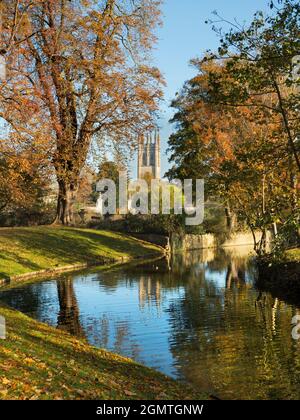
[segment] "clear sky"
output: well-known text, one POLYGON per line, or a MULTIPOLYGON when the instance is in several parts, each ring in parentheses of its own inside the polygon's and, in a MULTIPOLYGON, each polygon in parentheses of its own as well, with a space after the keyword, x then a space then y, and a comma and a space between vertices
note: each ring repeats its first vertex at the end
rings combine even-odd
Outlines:
MULTIPOLYGON (((167 142, 172 129, 168 121, 172 115, 172 111, 169 107, 170 102, 175 95, 180 89, 185 81, 192 77, 195 74, 189 64, 190 59, 201 55, 208 49, 216 50, 219 44, 217 36, 211 29, 210 25, 205 24, 205 20, 216 17, 211 14, 215 10, 223 17, 231 21, 235 18, 241 23, 250 21, 254 13, 258 10, 267 10, 268 0, 165 0, 163 11, 163 26, 158 32, 159 41, 155 53, 155 63, 164 75, 167 85, 165 89, 165 100, 161 107, 162 121, 161 119, 162 155, 162 176, 165 173, 169 166, 166 154, 167 142)), ((136 167, 134 167, 133 175, 136 173, 136 167)))

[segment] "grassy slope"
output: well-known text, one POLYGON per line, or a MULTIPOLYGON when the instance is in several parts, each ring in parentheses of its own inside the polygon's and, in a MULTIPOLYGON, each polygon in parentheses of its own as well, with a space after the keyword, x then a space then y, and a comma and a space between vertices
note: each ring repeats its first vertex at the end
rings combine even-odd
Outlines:
MULTIPOLYGON (((198 399, 207 397, 198 394, 161 374, 114 354, 91 347, 84 341, 71 336, 66 333, 35 321, 22 314, 0 304, 0 315, 5 317, 7 329, 6 340, 0 340, 0 399, 154 399, 198 399)), ((112 259, 142 257, 149 255, 159 255, 160 251, 157 247, 116 233, 83 229, 48 227, 28 228, 0 229, 0 278, 46 269, 87 262, 95 262, 104 258, 112 259)))
POLYGON ((299 262, 300 264, 300 248, 297 248, 290 250, 286 252, 286 257, 288 261, 299 262))
POLYGON ((0 306, 0 315, 5 316, 7 327, 7 339, 0 341, 0 399, 152 399, 201 399, 206 397, 197 394, 186 387, 148 368, 141 366, 130 360, 90 346, 83 341, 75 338, 62 331, 50 327, 30 319, 24 315, 8 308, 0 306))
POLYGON ((114 260, 124 258, 145 257, 150 254, 158 254, 160 250, 156 247, 125 235, 107 231, 101 231, 84 229, 53 227, 35 227, 31 228, 0 228, 0 279, 45 269, 49 269, 82 263, 93 263, 105 258, 114 260))

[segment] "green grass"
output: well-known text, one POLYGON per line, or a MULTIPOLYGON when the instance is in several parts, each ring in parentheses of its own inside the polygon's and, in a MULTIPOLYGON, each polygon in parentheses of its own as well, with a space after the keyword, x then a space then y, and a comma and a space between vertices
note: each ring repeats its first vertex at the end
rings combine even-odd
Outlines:
POLYGON ((124 235, 114 232, 62 227, 42 226, 43 227, 20 228, 0 228, 0 278, 9 278, 15 276, 47 269, 53 269, 76 264, 85 264, 100 263, 104 260, 113 261, 125 260, 140 257, 146 257, 150 255, 157 255, 161 252, 159 248, 155 246, 124 235))
MULTIPOLYGON (((161 374, 115 354, 92 347, 83 340, 74 337, 65 332, 38 322, 14 310, 0 304, 0 315, 6 319, 7 335, 5 340, 0 340, 0 399, 92 399, 96 400, 135 399, 203 399, 204 395, 199 395, 193 390, 161 374)), ((36 227, 32 228, 0 228, 0 278, 10 277, 46 269, 64 267, 69 265, 133 259, 139 257, 161 256, 161 249, 152 245, 118 233, 83 229, 54 227, 36 227)))
POLYGON ((300 248, 294 248, 296 249, 292 249, 286 252, 286 257, 287 261, 295 262, 299 262, 300 264, 300 248))
POLYGON ((0 306, 0 315, 5 316, 7 327, 7 335, 6 340, 0 340, 0 399, 87 399, 91 400, 136 399, 170 399, 205 399, 205 395, 199 395, 188 387, 170 379, 163 375, 120 356, 92 347, 85 342, 66 333, 33 320, 22 314, 6 307, 0 306))

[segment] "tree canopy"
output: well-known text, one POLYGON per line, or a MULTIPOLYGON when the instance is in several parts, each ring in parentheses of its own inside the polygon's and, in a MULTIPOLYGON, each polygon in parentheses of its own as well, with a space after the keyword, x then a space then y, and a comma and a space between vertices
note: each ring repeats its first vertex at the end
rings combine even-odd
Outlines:
POLYGON ((22 142, 26 136, 32 141, 39 137, 47 146, 47 152, 55 171, 59 189, 57 213, 57 221, 67 224, 72 222, 72 204, 76 197, 80 173, 85 163, 92 141, 99 139, 132 146, 140 130, 153 126, 158 103, 162 95, 160 87, 162 80, 159 70, 151 66, 151 48, 155 41, 155 29, 160 20, 160 1, 142 0, 102 0, 98 2, 90 0, 63 1, 50 0, 32 1, 18 0, 8 1, 4 0, 2 4, 3 30, 0 36, 7 65, 7 78, 0 88, 0 116, 8 125, 8 133, 22 142))
POLYGON ((276 13, 265 17, 261 12, 257 13, 249 27, 242 27, 235 23, 227 34, 214 26, 214 30, 221 36, 219 53, 207 53, 204 58, 191 60, 198 73, 194 78, 186 82, 181 92, 171 104, 176 111, 171 121, 175 126, 175 132, 170 136, 169 145, 173 166, 167 175, 171 178, 204 178, 206 182, 206 195, 214 197, 223 202, 228 220, 228 227, 231 228, 232 218, 237 216, 248 224, 254 235, 257 230, 262 231, 262 239, 257 245, 257 251, 261 253, 264 247, 266 230, 273 227, 277 235, 277 225, 283 227, 291 218, 299 223, 299 158, 300 154, 299 141, 299 79, 294 68, 294 58, 299 50, 299 28, 300 10, 298 2, 290 1, 283 1, 281 6, 276 8, 276 13))

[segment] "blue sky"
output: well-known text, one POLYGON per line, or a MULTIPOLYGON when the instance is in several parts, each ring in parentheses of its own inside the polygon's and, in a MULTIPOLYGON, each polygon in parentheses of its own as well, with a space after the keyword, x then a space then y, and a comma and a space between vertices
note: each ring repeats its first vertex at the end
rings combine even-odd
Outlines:
MULTIPOLYGON (((155 58, 155 63, 159 68, 163 74, 167 83, 165 90, 165 100, 161 108, 161 113, 162 117, 161 124, 162 150, 162 175, 165 173, 169 166, 166 154, 167 142, 172 129, 168 121, 172 115, 172 111, 169 107, 170 102, 183 85, 184 81, 192 77, 195 74, 189 64, 190 59, 203 54, 206 50, 210 49, 215 50, 218 46, 218 40, 217 36, 205 22, 208 18, 214 18, 212 11, 217 10, 220 15, 231 21, 235 18, 241 23, 250 21, 254 13, 258 10, 267 10, 268 0, 165 0, 163 11, 164 16, 163 21, 164 25, 158 32, 159 41, 154 54, 155 58)), ((132 173, 136 173, 136 167, 132 173)))

